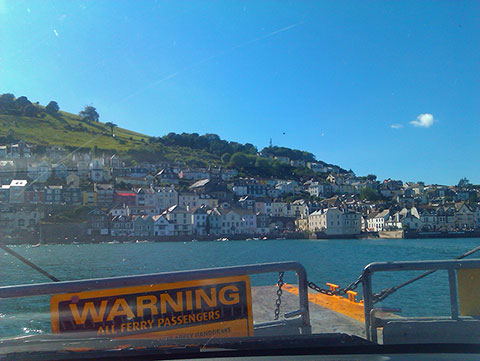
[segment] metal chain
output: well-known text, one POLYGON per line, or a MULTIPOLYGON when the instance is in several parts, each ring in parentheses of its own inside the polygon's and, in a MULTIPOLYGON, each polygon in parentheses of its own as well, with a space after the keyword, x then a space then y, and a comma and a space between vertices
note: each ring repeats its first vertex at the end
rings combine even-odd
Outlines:
MULTIPOLYGON (((393 287, 384 289, 377 293, 372 295, 372 303, 375 304, 382 301, 395 292, 404 287, 436 272, 438 270, 430 270, 405 282, 393 287)), ((357 280, 349 284, 347 287, 333 291, 329 289, 320 288, 319 286, 312 282, 308 282, 308 286, 317 292, 331 296, 336 295, 345 295, 348 291, 356 289, 359 283, 361 283, 364 277, 363 271, 357 280)), ((479 251, 480 251, 480 246, 479 246, 455 258, 456 259, 463 259, 479 251)))
POLYGON ((313 282, 309 281, 308 283, 308 287, 320 293, 330 296, 338 295, 341 296, 346 295, 347 291, 351 291, 355 290, 362 281, 364 276, 362 272, 356 281, 352 282, 344 288, 340 288, 336 290, 334 290, 322 288, 317 285, 313 282))
POLYGON ((282 287, 284 284, 283 280, 284 272, 279 272, 279 278, 277 284, 278 290, 277 288, 276 295, 277 293, 277 298, 275 302, 274 319, 274 320, 278 320, 280 315, 280 310, 281 302, 282 302, 281 298, 283 291, 282 292, 282 287))

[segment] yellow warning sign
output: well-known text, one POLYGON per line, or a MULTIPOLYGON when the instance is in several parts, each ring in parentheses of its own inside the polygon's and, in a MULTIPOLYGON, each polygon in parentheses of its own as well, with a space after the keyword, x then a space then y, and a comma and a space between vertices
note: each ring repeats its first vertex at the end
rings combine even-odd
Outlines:
POLYGON ((460 315, 465 316, 480 316, 480 269, 457 269, 458 290, 459 300, 460 315))
POLYGON ((121 338, 141 337, 146 338, 196 338, 253 336, 253 318, 252 314, 250 281, 248 276, 232 277, 179 282, 162 284, 54 295, 51 299, 51 324, 53 333, 79 332, 87 332, 102 336, 121 338))

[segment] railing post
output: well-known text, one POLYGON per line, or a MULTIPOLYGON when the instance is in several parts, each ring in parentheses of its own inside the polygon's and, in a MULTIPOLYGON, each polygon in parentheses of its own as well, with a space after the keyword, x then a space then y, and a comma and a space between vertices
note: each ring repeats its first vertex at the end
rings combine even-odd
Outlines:
POLYGON ((305 326, 302 326, 302 334, 311 334, 311 329, 309 313, 308 287, 307 281, 307 277, 305 269, 300 269, 296 271, 298 279, 299 285, 299 297, 300 307, 302 311, 302 324, 305 326))
POLYGON ((364 300, 364 308, 365 328, 367 340, 371 341, 372 337, 370 328, 371 328, 370 318, 371 314, 371 310, 373 309, 372 290, 372 286, 371 273, 367 266, 364 271, 364 277, 362 281, 363 294, 364 300))
POLYGON ((458 320, 459 315, 458 310, 457 286, 456 274, 456 271, 453 267, 448 269, 448 274, 450 293, 451 316, 453 320, 458 320))

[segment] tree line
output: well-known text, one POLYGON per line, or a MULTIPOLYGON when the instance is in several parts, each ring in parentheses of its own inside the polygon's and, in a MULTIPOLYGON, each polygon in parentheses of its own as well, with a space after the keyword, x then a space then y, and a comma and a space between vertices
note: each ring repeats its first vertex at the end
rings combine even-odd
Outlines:
POLYGON ((17 98, 12 94, 10 93, 0 94, 0 113, 2 114, 22 116, 37 117, 43 112, 45 112, 51 115, 56 115, 60 109, 58 103, 52 100, 48 104, 44 109, 37 103, 39 102, 33 103, 25 96, 21 96, 17 98))

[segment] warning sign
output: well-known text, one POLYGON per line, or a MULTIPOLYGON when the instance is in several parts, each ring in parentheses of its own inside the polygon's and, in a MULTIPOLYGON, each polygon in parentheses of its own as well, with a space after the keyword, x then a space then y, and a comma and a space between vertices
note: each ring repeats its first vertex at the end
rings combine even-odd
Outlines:
POLYGON ((54 295, 50 298, 52 333, 81 332, 89 332, 97 335, 118 338, 131 338, 135 337, 148 338, 196 338, 252 336, 253 332, 250 281, 248 276, 233 277, 180 282, 165 284, 151 285, 54 295))

